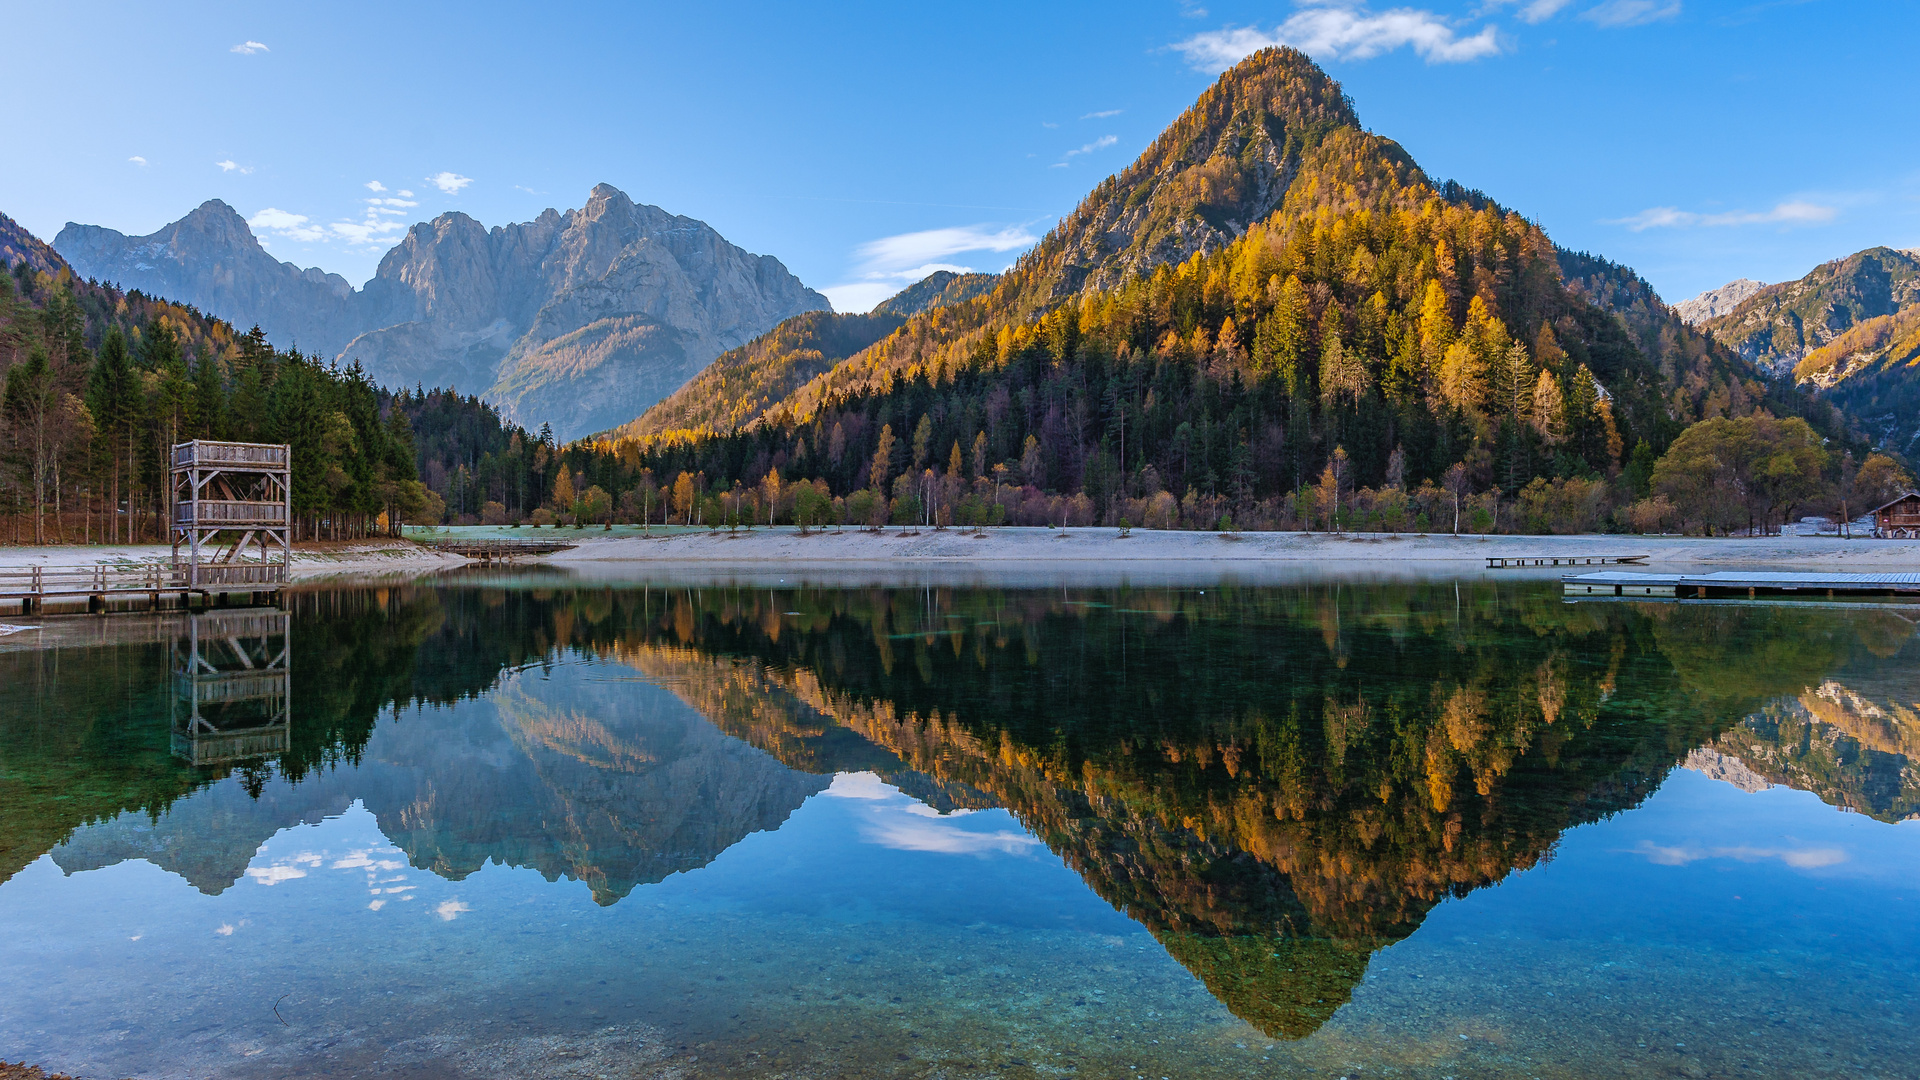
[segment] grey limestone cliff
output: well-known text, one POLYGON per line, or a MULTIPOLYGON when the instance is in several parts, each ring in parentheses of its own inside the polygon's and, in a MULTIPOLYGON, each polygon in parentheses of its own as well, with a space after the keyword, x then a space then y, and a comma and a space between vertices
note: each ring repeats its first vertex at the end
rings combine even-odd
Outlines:
POLYGON ((745 252, 702 222, 639 203, 603 183, 579 210, 547 210, 532 221, 488 228, 464 213, 450 212, 414 226, 382 261, 374 278, 356 292, 340 277, 273 260, 237 213, 216 199, 150 236, 129 237, 109 229, 69 223, 54 242, 79 273, 189 303, 243 327, 258 323, 276 344, 364 365, 373 381, 392 386, 450 386, 488 398, 508 417, 531 427, 548 421, 563 439, 629 420, 677 388, 713 358, 801 312, 831 309, 826 299, 800 282, 776 258, 745 252))

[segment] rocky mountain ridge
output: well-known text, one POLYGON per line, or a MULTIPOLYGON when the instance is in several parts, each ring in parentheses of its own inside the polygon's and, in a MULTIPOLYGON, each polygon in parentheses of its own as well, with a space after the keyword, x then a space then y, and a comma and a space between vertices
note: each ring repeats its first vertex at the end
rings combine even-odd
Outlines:
POLYGON ((1696 326, 1709 320, 1729 313, 1742 302, 1765 287, 1766 283, 1742 277, 1717 288, 1707 290, 1693 297, 1673 305, 1674 310, 1687 324, 1696 326))
POLYGON ((702 222, 635 201, 602 183, 579 210, 547 210, 532 221, 488 228, 464 213, 449 212, 415 225, 382 261, 374 278, 357 291, 340 277, 274 260, 234 209, 215 199, 152 235, 131 238, 110 229, 69 223, 53 244, 79 273, 189 302, 242 326, 258 323, 275 341, 347 363, 358 360, 379 384, 455 386, 494 401, 507 417, 532 427, 547 421, 565 439, 630 418, 669 394, 721 352, 744 344, 793 314, 831 308, 825 297, 802 284, 775 257, 746 253, 702 222))
POLYGON ((1875 247, 1822 264, 1798 280, 1762 287, 1730 309, 1699 324, 1764 371, 1808 387, 1855 418, 1858 424, 1883 447, 1911 455, 1920 451, 1920 251, 1875 247))

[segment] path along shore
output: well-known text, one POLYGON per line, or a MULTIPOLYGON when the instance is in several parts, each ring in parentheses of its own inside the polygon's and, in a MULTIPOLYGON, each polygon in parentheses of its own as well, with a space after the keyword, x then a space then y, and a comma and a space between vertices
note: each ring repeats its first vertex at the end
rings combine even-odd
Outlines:
POLYGON ((589 531, 553 530, 554 538, 580 537, 577 547, 543 559, 554 565, 611 570, 617 563, 794 564, 930 561, 1015 565, 1090 562, 1148 565, 1160 563, 1327 563, 1430 564, 1429 570, 1483 569, 1489 556, 1647 555, 1647 565, 1772 566, 1855 572, 1920 570, 1920 542, 1801 536, 1754 538, 1707 538, 1598 535, 1562 536, 1470 536, 1399 534, 1220 533, 1134 529, 1123 538, 1117 529, 1087 527, 1062 530, 1042 528, 991 528, 978 532, 955 529, 815 530, 806 536, 793 529, 677 533, 661 537, 621 536, 602 538, 589 531))
MULTIPOLYGON (((1761 567, 1849 572, 1920 571, 1920 542, 1807 536, 1728 538, 1602 535, 1546 536, 1411 534, 1221 533, 1133 529, 1129 535, 1102 527, 952 529, 814 530, 805 535, 790 527, 736 531, 679 530, 648 536, 629 526, 610 534, 592 529, 513 530, 510 536, 575 543, 576 548, 525 561, 575 569, 599 577, 619 574, 623 566, 709 565, 760 569, 810 565, 945 564, 1027 570, 1074 564, 1134 567, 1229 564, 1244 568, 1263 564, 1304 571, 1319 563, 1445 573, 1483 569, 1488 556, 1647 556, 1646 566, 1761 567)), ((469 561, 406 540, 302 544, 294 550, 292 576, 295 582, 386 574, 408 576, 471 565, 469 561)), ((162 545, 77 546, 0 548, 0 568, 164 561, 170 549, 162 545)))

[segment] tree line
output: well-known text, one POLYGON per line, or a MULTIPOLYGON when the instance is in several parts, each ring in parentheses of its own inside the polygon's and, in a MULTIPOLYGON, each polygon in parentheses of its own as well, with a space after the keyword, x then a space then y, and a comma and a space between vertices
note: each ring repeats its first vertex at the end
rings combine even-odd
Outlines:
POLYGON ((74 278, 67 269, 52 274, 22 258, 0 278, 0 375, 5 381, 0 413, 0 503, 13 543, 164 542, 167 538, 169 447, 192 438, 291 444, 295 538, 357 539, 409 519, 439 520, 444 510, 418 477, 414 439, 405 413, 355 365, 345 369, 269 345, 258 327, 244 334, 187 306, 74 278))

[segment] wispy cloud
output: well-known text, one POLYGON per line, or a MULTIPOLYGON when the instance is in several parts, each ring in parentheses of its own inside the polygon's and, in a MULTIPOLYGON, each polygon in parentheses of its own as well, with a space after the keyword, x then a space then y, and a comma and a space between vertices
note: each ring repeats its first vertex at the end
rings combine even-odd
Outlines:
POLYGON ((367 182, 364 186, 369 190, 379 194, 388 190, 382 182, 378 180, 373 180, 367 182))
POLYGON ((252 55, 270 51, 267 45, 253 40, 248 40, 229 49, 231 53, 246 55, 252 55))
POLYGON ((1537 24, 1551 18, 1570 5, 1573 0, 1534 0, 1524 5, 1517 14, 1521 20, 1530 24, 1537 24))
POLYGON ((1698 861, 1727 858, 1745 862, 1754 862, 1775 859, 1797 869, 1818 869, 1846 862, 1850 856, 1839 848, 1763 848, 1747 846, 1704 847, 1688 844, 1668 846, 1644 840, 1633 850, 1657 865, 1682 866, 1698 861))
POLYGON ((247 220, 247 224, 257 233, 264 233, 304 242, 313 242, 325 238, 326 230, 312 223, 308 217, 269 206, 247 220))
POLYGON ((1081 116, 1080 120, 1099 119, 1107 118, 1123 114, 1124 110, 1120 109, 1112 109, 1087 113, 1081 116))
POLYGON ((860 245, 854 252, 859 261, 852 280, 821 289, 839 312, 863 312, 906 286, 940 270, 962 273, 973 272, 973 267, 952 261, 952 257, 976 252, 1001 254, 1029 247, 1040 238, 1024 226, 998 226, 982 224, 928 230, 885 237, 860 245))
POLYGON ((1074 156, 1086 154, 1115 145, 1118 141, 1116 136, 1106 135, 1075 149, 1066 152, 1065 157, 1070 158, 1074 156))
POLYGON ((433 909, 435 914, 439 916, 443 921, 453 921, 458 915, 472 910, 467 904, 458 900, 449 900, 443 902, 433 909))
POLYGON ((527 186, 515 184, 511 186, 513 190, 516 190, 538 197, 548 194, 546 191, 537 191, 527 186))
POLYGON ((251 166, 242 166, 230 158, 213 163, 224 173, 238 172, 243 175, 251 174, 254 170, 251 166))
POLYGON ((1617 27, 1636 26, 1674 17, 1680 14, 1682 7, 1680 0, 1607 0, 1582 13, 1579 17, 1604 27, 1617 27))
POLYGON ((143 156, 135 155, 126 159, 130 162, 143 167, 148 166, 148 161, 143 156))
POLYGON ((1789 225, 1807 225, 1822 224, 1832 221, 1837 215, 1837 208, 1804 201, 1786 201, 1766 211, 1740 211, 1706 214, 1682 210, 1671 206, 1649 208, 1626 218, 1608 220, 1607 224, 1623 225, 1635 233, 1657 228, 1721 227, 1770 224, 1789 225))
POLYGON ((1205 32, 1173 45, 1196 68, 1212 72, 1222 71, 1262 48, 1289 45, 1322 60, 1364 60, 1407 47, 1431 63, 1466 62, 1496 54, 1502 50, 1496 29, 1490 25, 1465 37, 1445 18, 1427 10, 1399 8, 1377 13, 1349 0, 1312 0, 1270 32, 1251 26, 1205 32))
POLYGON ((443 171, 433 176, 426 178, 428 182, 446 194, 457 194, 465 187, 472 183, 472 179, 450 171, 443 171))
POLYGON ((952 255, 975 251, 1004 252, 1025 248, 1037 241, 1038 237, 1022 226, 998 228, 987 225, 950 227, 902 234, 883 238, 860 245, 855 251, 864 261, 864 268, 871 273, 897 274, 952 255))

